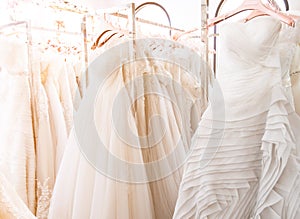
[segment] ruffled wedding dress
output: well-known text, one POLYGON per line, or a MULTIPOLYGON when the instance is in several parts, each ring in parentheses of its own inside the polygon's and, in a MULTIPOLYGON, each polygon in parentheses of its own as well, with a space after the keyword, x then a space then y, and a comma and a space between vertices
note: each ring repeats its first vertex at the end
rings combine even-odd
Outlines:
MULTIPOLYGON (((213 86, 210 105, 204 114, 192 141, 191 150, 185 167, 175 211, 173 218, 211 218, 234 219, 245 218, 286 219, 299 218, 300 194, 300 166, 299 162, 300 152, 300 118, 295 112, 290 101, 290 95, 282 82, 282 72, 279 35, 282 25, 279 20, 269 17, 262 17, 250 21, 246 23, 240 22, 224 24, 220 33, 220 68, 216 82, 213 86), (217 81, 220 86, 220 93, 216 93, 218 89, 217 81)), ((290 28, 285 34, 291 45, 293 44, 292 40, 299 30, 299 21, 296 29, 290 28)), ((287 47, 287 52, 291 48, 287 47)))
POLYGON ((300 114, 300 35, 299 37, 298 46, 297 46, 295 54, 291 67, 290 71, 291 75, 291 81, 293 93, 295 108, 295 110, 299 116, 300 114))
MULTIPOLYGON (((136 55, 144 58, 125 64, 130 56, 128 47, 114 47, 103 54, 106 59, 92 62, 89 71, 89 83, 92 84, 99 77, 105 79, 101 88, 98 92, 95 104, 95 125, 105 149, 96 148, 88 154, 83 147, 78 144, 78 139, 83 136, 92 140, 91 131, 88 125, 91 113, 87 103, 88 99, 83 99, 77 113, 86 106, 87 114, 84 114, 84 120, 72 130, 70 139, 64 155, 54 190, 49 213, 49 218, 79 219, 86 218, 121 218, 125 219, 154 218, 172 218, 182 174, 181 166, 189 149, 190 141, 193 132, 192 125, 193 118, 201 115, 203 108, 199 100, 201 95, 200 86, 194 78, 176 65, 150 57, 155 55, 165 58, 165 48, 169 50, 167 55, 176 57, 175 51, 171 44, 166 45, 160 44, 155 40, 136 42, 136 55)), ((200 68, 195 63, 199 63, 198 56, 192 57, 185 53, 183 48, 176 48, 181 56, 179 62, 183 61, 200 72, 200 68), (191 60, 195 61, 194 65, 191 60)), ((94 147, 91 140, 89 147, 94 147)))

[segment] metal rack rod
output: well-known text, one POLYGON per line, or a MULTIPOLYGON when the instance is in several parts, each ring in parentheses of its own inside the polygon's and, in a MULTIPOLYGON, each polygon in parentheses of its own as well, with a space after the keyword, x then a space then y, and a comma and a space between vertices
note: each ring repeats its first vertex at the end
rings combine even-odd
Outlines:
MULTIPOLYGON (((26 29, 26 36, 27 44, 26 42, 27 50, 27 67, 26 71, 28 74, 28 79, 30 88, 30 92, 31 102, 30 100, 32 117, 36 117, 36 113, 35 108, 36 110, 34 90, 35 91, 36 90, 34 80, 34 74, 32 70, 32 40, 31 29, 31 25, 30 21, 18 21, 0 26, 0 30, 11 27, 22 25, 24 25, 26 29)), ((35 119, 32 120, 33 135, 34 145, 36 142, 36 124, 35 119)), ((12 54, 7 54, 10 55, 12 54)))
POLYGON ((31 29, 33 30, 37 30, 49 32, 53 32, 66 34, 71 35, 78 35, 78 36, 82 34, 81 32, 77 32, 65 31, 55 29, 40 27, 33 26, 31 29))
POLYGON ((0 30, 3 29, 10 27, 19 25, 23 24, 27 25, 29 23, 26 21, 17 21, 19 22, 14 22, 0 26, 0 30))
MULTIPOLYGON (((136 21, 143 23, 152 25, 168 29, 177 31, 181 32, 185 32, 184 30, 166 25, 155 22, 140 18, 136 17, 136 21)), ((115 12, 116 13, 108 13, 108 15, 112 15, 117 17, 124 18, 128 19, 128 16, 124 14, 115 12)))

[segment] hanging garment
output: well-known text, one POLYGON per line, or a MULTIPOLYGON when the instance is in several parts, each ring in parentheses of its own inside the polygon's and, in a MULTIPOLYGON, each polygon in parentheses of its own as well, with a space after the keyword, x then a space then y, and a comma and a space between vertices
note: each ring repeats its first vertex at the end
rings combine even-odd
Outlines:
POLYGON ((0 55, 0 107, 1 111, 0 118, 0 171, 5 177, 20 197, 33 213, 35 212, 36 203, 35 194, 35 188, 36 184, 35 179, 35 151, 32 114, 31 90, 30 86, 28 68, 26 44, 16 39, 1 37, 0 42, 0 46, 1 50, 0 55), (12 53, 13 56, 7 55, 12 53))
MULTIPOLYGON (((280 63, 280 53, 277 47, 277 42, 281 27, 281 22, 270 17, 262 17, 250 21, 246 23, 240 22, 224 24, 220 33, 220 46, 219 71, 211 92, 210 103, 201 120, 192 141, 191 151, 188 157, 185 167, 175 211, 173 218, 267 218, 297 218, 296 214, 299 208, 299 169, 299 155, 300 140, 298 135, 300 128, 300 120, 293 110, 286 91, 282 85, 282 71, 280 63)), ((292 34, 299 28, 291 30, 292 34)))
MULTIPOLYGON (((152 200, 148 184, 131 184, 111 179, 100 173, 93 167, 80 151, 80 148, 76 140, 76 131, 73 129, 65 152, 57 179, 53 195, 49 214, 49 218, 68 218, 72 219, 81 218, 96 218, 100 217, 107 218, 139 218, 143 217, 148 218, 153 218, 153 211, 152 200)), ((100 96, 97 102, 95 111, 97 116, 96 123, 100 130, 101 139, 108 148, 110 152, 128 161, 133 161, 138 163, 142 163, 142 156, 140 150, 133 148, 132 150, 118 138, 113 130, 111 122, 111 109, 113 106, 113 99, 124 85, 122 67, 108 78, 103 89, 104 94, 100 96)), ((135 128, 134 119, 129 112, 129 117, 121 110, 124 108, 119 108, 120 118, 128 118, 130 123, 135 128)), ((116 53, 106 58, 112 63, 120 63, 120 56, 116 53)), ((107 162, 108 168, 117 168, 110 165, 114 164, 107 162)), ((100 70, 106 71, 107 66, 101 66, 100 70)), ((114 171, 121 171, 117 169, 114 171)))
POLYGON ((41 55, 38 51, 32 60, 31 66, 32 68, 32 95, 34 103, 33 111, 34 113, 34 128, 36 139, 35 143, 36 145, 36 180, 37 184, 36 191, 36 210, 35 214, 39 219, 43 219, 47 218, 48 214, 48 209, 50 205, 50 201, 55 180, 55 156, 54 145, 52 136, 50 119, 49 115, 49 111, 48 98, 45 90, 42 84, 41 63, 40 59, 41 55))
POLYGON ((35 140, 36 164, 36 180, 37 184, 36 191, 36 210, 35 215, 40 219, 47 218, 53 189, 57 171, 63 151, 67 143, 67 139, 68 133, 73 125, 73 108, 72 103, 76 96, 76 76, 71 62, 66 63, 65 58, 54 50, 50 52, 46 52, 39 47, 32 47, 31 72, 31 80, 32 84, 31 95, 33 103, 33 113, 35 140))
POLYGON ((291 81, 293 93, 295 108, 295 110, 299 116, 300 114, 300 39, 299 39, 295 54, 291 68, 290 72, 291 76, 291 81))
POLYGON ((0 173, 0 218, 5 219, 36 219, 36 218, 28 208, 20 197, 13 188, 11 184, 10 183, 2 173, 0 173))
MULTIPOLYGON (((104 53, 105 61, 95 61, 91 64, 89 72, 89 83, 92 84, 99 76, 105 80, 98 92, 95 107, 94 117, 99 136, 108 151, 95 150, 90 156, 101 156, 95 161, 86 158, 87 154, 79 153, 84 149, 78 143, 78 133, 88 137, 91 133, 86 123, 80 125, 79 130, 73 129, 69 141, 56 182, 48 218, 126 218, 130 219, 139 218, 172 218, 182 173, 181 166, 185 158, 193 131, 191 120, 195 117, 193 114, 201 115, 203 109, 201 103, 194 104, 199 98, 200 86, 195 79, 177 66, 157 59, 158 55, 153 54, 165 52, 164 48, 168 48, 168 56, 174 55, 174 49, 171 45, 157 44, 156 40, 145 42, 136 41, 136 56, 144 58, 127 63, 130 56, 128 47, 115 47, 104 53), (115 156, 113 158, 107 158, 105 153, 115 156), (99 167, 96 163, 101 161, 103 165, 99 167), (120 161, 125 163, 122 165, 118 165, 120 161), (110 73, 110 68, 114 69, 110 73)), ((184 61, 200 71, 199 66, 193 65, 190 60, 197 61, 196 56, 192 57, 185 53, 183 48, 178 48, 181 60, 177 62, 184 61)), ((79 109, 84 106, 84 98, 79 109)), ((85 117, 86 122, 92 118, 85 117)))
POLYGON ((275 107, 269 110, 264 136, 262 140, 263 162, 262 176, 260 180, 260 184, 255 212, 253 218, 300 218, 300 207, 299 203, 300 197, 300 167, 299 163, 300 153, 300 139, 298 134, 300 130, 300 117, 294 107, 295 101, 295 97, 293 87, 289 73, 294 68, 295 58, 297 59, 299 37, 300 35, 300 26, 298 21, 295 28, 284 26, 281 31, 277 44, 279 50, 281 66, 281 86, 273 87, 272 100, 271 104, 286 110, 281 110, 280 115, 275 107), (274 160, 274 155, 276 155, 274 160))
POLYGON ((66 65, 63 58, 59 55, 52 52, 48 52, 43 54, 43 58, 41 61, 41 68, 42 80, 43 84, 49 103, 49 117, 52 136, 52 140, 53 144, 55 160, 55 173, 57 173, 60 166, 60 163, 66 146, 69 133, 72 127, 73 117, 73 105, 68 76, 68 73, 66 69, 66 65))
MULTIPOLYGON (((291 39, 289 32, 291 28, 287 26, 283 26, 282 30, 279 37, 280 45, 280 51, 282 71, 282 83, 290 97, 289 96, 290 101, 295 108, 296 113, 300 116, 300 104, 299 100, 300 100, 299 92, 300 86, 299 88, 300 79, 299 75, 300 69, 300 34, 296 34, 293 39, 294 43, 291 45, 291 39), (287 50, 288 47, 291 50, 287 50)), ((289 10, 289 13, 296 15, 300 15, 300 11, 293 11, 289 10)))

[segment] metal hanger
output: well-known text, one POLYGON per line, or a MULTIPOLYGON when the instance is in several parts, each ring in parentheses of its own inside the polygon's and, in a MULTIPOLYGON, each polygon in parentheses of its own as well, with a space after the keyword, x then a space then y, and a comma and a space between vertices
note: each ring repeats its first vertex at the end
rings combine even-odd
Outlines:
POLYGON ((142 9, 149 5, 153 5, 158 7, 162 9, 166 15, 168 20, 169 26, 170 27, 169 34, 171 37, 172 33, 171 27, 172 27, 171 23, 171 19, 169 14, 165 8, 161 5, 155 2, 146 2, 136 7, 135 11, 135 15, 136 14, 142 9))
POLYGON ((107 33, 112 31, 114 30, 109 29, 104 31, 103 31, 99 36, 95 42, 93 44, 91 48, 93 50, 95 50, 98 46, 101 38, 107 33))
POLYGON ((215 17, 209 20, 207 25, 208 27, 213 26, 220 22, 229 18, 237 14, 247 10, 257 10, 261 12, 276 18, 287 24, 291 26, 294 26, 295 22, 293 18, 265 4, 260 0, 244 0, 242 4, 237 8, 227 13, 220 16, 215 17))

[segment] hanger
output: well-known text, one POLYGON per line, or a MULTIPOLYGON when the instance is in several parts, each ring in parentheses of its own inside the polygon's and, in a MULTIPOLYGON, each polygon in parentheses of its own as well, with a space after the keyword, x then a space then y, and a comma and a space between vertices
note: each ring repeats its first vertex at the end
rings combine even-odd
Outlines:
MULTIPOLYGON (((262 16, 269 15, 261 11, 257 10, 256 10, 254 11, 253 11, 250 15, 246 17, 244 21, 246 22, 254 18, 260 16, 262 16)), ((276 5, 270 4, 274 1, 270 0, 269 1, 269 6, 272 7, 277 7, 273 9, 278 10, 279 10, 281 9, 277 6, 279 5, 276 5)), ((300 18, 299 16, 288 14, 288 17, 289 15, 292 19, 296 20, 300 18)), ((290 6, 286 7, 289 8, 289 7, 290 6)))
POLYGON ((102 32, 97 39, 93 44, 91 48, 93 50, 94 50, 101 47, 111 39, 115 36, 118 36, 118 39, 126 35, 124 33, 128 34, 127 33, 127 32, 123 30, 119 27, 116 27, 114 26, 106 20, 106 15, 104 14, 105 18, 104 16, 105 21, 109 24, 111 29, 108 29, 102 32), (108 33, 112 33, 102 41, 100 41, 105 35, 110 34, 108 33))
POLYGON ((120 38, 126 35, 123 34, 118 32, 116 32, 112 34, 106 38, 105 39, 105 40, 99 43, 97 47, 100 48, 101 47, 111 39, 112 37, 117 36, 119 37, 117 38, 120 38))
POLYGON ((93 44, 91 48, 93 50, 94 50, 98 47, 100 39, 107 33, 112 31, 114 30, 108 29, 106 30, 101 33, 93 44))
POLYGON ((284 4, 285 4, 286 11, 289 11, 289 5, 288 0, 284 0, 284 4))
MULTIPOLYGON (((219 12, 221 8, 225 2, 225 0, 221 0, 220 3, 219 3, 214 16, 217 17, 219 14, 219 12)), ((289 5, 288 0, 283 0, 285 5, 286 11, 290 10, 289 9, 289 5)), ((273 0, 269 0, 269 2, 271 1, 273 0)))
POLYGON ((248 10, 257 10, 265 14, 269 15, 278 19, 291 26, 295 26, 295 22, 293 18, 278 11, 268 5, 263 4, 260 0, 245 0, 239 7, 232 11, 223 15, 215 17, 215 18, 209 20, 207 26, 210 27, 216 25, 216 24, 241 12, 248 10))
MULTIPOLYGON (((269 14, 263 13, 265 12, 257 11, 258 10, 254 11, 248 16, 244 19, 244 22, 246 22, 254 18, 260 16, 264 16, 269 14)), ((300 17, 296 15, 288 14, 288 16, 292 18, 294 20, 296 20, 300 18, 300 17)))
POLYGON ((192 29, 184 32, 180 32, 173 35, 172 38, 173 40, 178 41, 179 39, 180 38, 185 35, 188 34, 195 32, 199 30, 198 28, 194 28, 192 29))
MULTIPOLYGON (((135 15, 142 9, 148 5, 153 5, 158 7, 162 9, 166 15, 168 20, 169 26, 171 28, 172 27, 171 23, 171 19, 169 14, 165 8, 161 5, 155 2, 146 2, 136 7, 135 11, 135 15)), ((170 29, 169 32, 170 38, 172 34, 172 30, 170 29)))
POLYGON ((92 46, 91 49, 94 50, 97 48, 103 47, 102 46, 115 36, 119 38, 126 36, 124 35, 129 33, 126 33, 128 32, 119 29, 118 31, 118 29, 114 30, 108 29, 110 30, 106 30, 102 32, 92 46), (106 37, 106 38, 102 41, 99 40, 105 36, 103 35, 107 35, 108 33, 112 33, 106 37))
MULTIPOLYGON (((124 34, 129 34, 125 31, 117 28, 112 27, 115 29, 109 29, 102 32, 97 39, 93 44, 91 48, 92 50, 96 50, 94 49, 101 47, 107 42, 115 36, 115 37, 118 36, 118 39, 126 35, 124 34), (109 32, 111 32, 111 35, 110 35, 102 41, 99 40, 102 38, 109 32)), ((135 8, 135 14, 136 14, 142 9, 148 5, 154 5, 162 9, 166 15, 169 23, 169 26, 171 29, 171 20, 169 14, 165 8, 159 4, 155 2, 146 2, 142 4, 135 8)), ((171 37, 171 30, 170 28, 170 32, 169 33, 171 37)))

